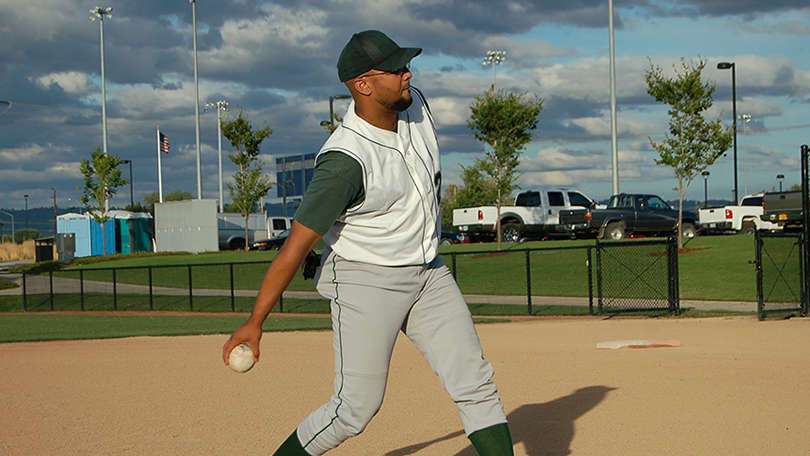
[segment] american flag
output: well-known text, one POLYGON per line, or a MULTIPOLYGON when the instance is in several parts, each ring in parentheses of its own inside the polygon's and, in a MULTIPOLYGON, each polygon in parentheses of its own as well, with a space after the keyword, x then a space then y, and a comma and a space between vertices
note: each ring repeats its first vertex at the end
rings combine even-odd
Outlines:
POLYGON ((168 154, 170 149, 169 139, 168 138, 165 134, 161 133, 159 135, 159 147, 161 152, 168 154))

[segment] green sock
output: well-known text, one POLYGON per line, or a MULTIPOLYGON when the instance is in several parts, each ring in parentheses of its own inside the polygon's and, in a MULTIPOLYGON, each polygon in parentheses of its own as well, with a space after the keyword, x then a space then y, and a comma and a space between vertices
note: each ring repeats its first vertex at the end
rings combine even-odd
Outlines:
POLYGON ((297 430, 291 434, 288 438, 278 449, 274 454, 274 456, 311 456, 304 449, 301 444, 297 436, 297 430))
POLYGON ((513 445, 508 423, 502 423, 475 432, 469 435, 469 439, 479 456, 514 456, 513 445))

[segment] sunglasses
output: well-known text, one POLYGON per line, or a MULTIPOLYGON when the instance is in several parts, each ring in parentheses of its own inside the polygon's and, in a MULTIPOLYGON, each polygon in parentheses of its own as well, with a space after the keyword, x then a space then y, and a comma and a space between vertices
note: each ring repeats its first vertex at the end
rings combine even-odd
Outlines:
POLYGON ((371 74, 367 74, 368 77, 386 74, 401 76, 405 73, 410 71, 410 63, 407 63, 406 65, 398 69, 391 71, 387 71, 379 70, 382 72, 371 74))

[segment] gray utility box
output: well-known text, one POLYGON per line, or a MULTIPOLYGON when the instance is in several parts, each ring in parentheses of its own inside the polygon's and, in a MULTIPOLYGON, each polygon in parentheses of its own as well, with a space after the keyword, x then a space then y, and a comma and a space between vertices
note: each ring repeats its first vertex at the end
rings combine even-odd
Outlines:
POLYGON ((75 233, 59 233, 56 238, 56 249, 59 262, 67 263, 72 261, 75 256, 75 248, 76 244, 75 239, 75 233))

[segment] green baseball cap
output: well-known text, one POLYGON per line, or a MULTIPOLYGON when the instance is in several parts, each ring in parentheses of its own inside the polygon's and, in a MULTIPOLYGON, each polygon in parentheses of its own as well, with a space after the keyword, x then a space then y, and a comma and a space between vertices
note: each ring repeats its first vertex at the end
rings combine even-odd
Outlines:
POLYGON ((367 30, 353 35, 341 52, 337 65, 340 81, 345 82, 373 69, 384 71, 394 71, 403 67, 412 59, 422 52, 422 48, 402 48, 382 32, 374 30, 367 30))

